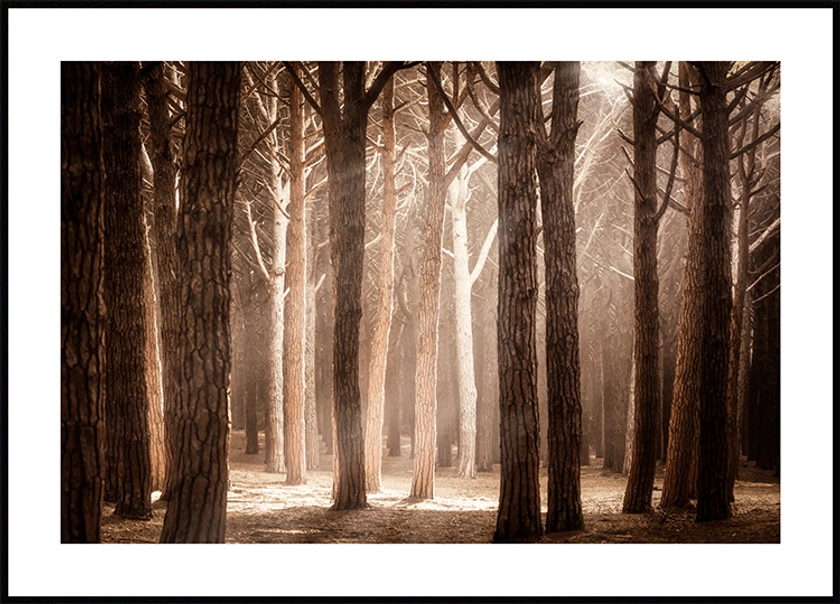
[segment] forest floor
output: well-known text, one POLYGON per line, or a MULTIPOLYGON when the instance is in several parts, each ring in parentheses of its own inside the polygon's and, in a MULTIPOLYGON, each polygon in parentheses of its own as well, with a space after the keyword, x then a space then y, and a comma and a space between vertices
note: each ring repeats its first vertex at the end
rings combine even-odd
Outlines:
MULTIPOLYGON (((350 511, 331 511, 332 456, 321 454, 320 470, 308 472, 305 486, 284 486, 285 475, 264 473, 264 453, 245 455, 244 431, 231 432, 230 467, 231 486, 228 496, 226 543, 490 543, 495 529, 499 484, 498 464, 493 472, 479 473, 475 479, 457 478, 455 467, 436 469, 435 500, 414 501, 408 500, 413 470, 409 444, 404 444, 401 457, 384 457, 382 492, 368 495, 369 509, 350 511)), ((592 456, 589 465, 582 467, 581 483, 585 528, 577 532, 548 534, 541 541, 551 543, 780 543, 780 481, 772 472, 759 470, 742 461, 736 486, 731 519, 696 524, 694 510, 659 511, 663 467, 657 467, 652 513, 629 515, 620 513, 627 477, 601 469, 602 460, 592 456)), ((113 515, 114 504, 105 504, 102 522, 102 541, 108 543, 157 543, 167 503, 153 495, 154 518, 148 521, 126 520, 113 515)), ((546 469, 541 470, 543 513, 546 508, 546 469)))

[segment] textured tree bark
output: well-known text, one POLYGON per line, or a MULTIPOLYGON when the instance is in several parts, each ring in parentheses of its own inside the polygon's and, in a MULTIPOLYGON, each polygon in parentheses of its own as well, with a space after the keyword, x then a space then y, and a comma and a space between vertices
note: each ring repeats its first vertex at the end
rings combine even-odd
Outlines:
POLYGON ((171 496, 164 521, 160 542, 212 543, 224 541, 228 481, 230 340, 229 336, 230 284, 230 241, 237 168, 237 124, 239 97, 240 64, 235 62, 195 63, 189 65, 188 111, 186 116, 182 192, 182 211, 179 218, 179 260, 190 279, 182 281, 180 298, 184 309, 181 324, 181 363, 184 388, 177 400, 175 416, 176 433, 171 496))
MULTIPOLYGON (((155 285, 158 280, 153 270, 157 263, 150 243, 150 233, 153 228, 150 223, 149 217, 153 211, 150 196, 147 192, 144 196, 144 246, 150 261, 144 279, 145 313, 147 325, 145 352, 146 356, 146 378, 149 388, 148 422, 150 434, 150 453, 151 469, 150 488, 152 492, 161 491, 165 488, 167 467, 162 382, 160 359, 159 314, 156 303, 157 297, 155 285)), ((153 182, 153 176, 149 175, 147 179, 149 183, 153 182)))
POLYGON ((697 522, 729 518, 731 512, 727 491, 728 455, 726 428, 726 399, 730 325, 732 306, 731 277, 731 211, 729 161, 729 112, 727 108, 725 81, 729 67, 728 62, 705 62, 698 64, 701 74, 700 101, 703 123, 703 181, 705 209, 703 224, 706 257, 702 292, 701 315, 703 334, 701 341, 700 450, 698 465, 697 522))
POLYGON ((539 433, 536 373, 536 313, 537 291, 536 258, 536 130, 539 111, 537 81, 538 62, 497 62, 501 98, 498 173, 499 215, 499 316, 498 320, 499 396, 501 427, 501 482, 499 508, 493 541, 497 542, 532 541, 539 539, 543 533, 540 503, 538 443, 539 433))
MULTIPOLYGON (((429 163, 427 203, 427 209, 424 215, 423 258, 421 272, 421 291, 417 325, 417 344, 414 472, 410 494, 410 498, 429 499, 434 498, 434 477, 436 440, 438 328, 440 308, 441 256, 445 203, 445 192, 444 181, 445 171, 444 132, 448 121, 444 114, 444 103, 437 89, 432 82, 432 76, 427 74, 429 129, 427 137, 429 163)), ((439 79, 440 63, 429 62, 426 68, 439 79)))
POLYGON ((633 97, 634 177, 637 187, 634 199, 634 271, 635 315, 634 356, 635 364, 633 397, 634 405, 632 458, 629 477, 623 503, 623 513, 644 513, 650 510, 655 473, 657 428, 660 403, 659 342, 659 287, 657 257, 657 204, 658 196, 656 178, 656 128, 659 112, 649 80, 649 72, 655 62, 637 62, 635 68, 633 97))
MULTIPOLYGON (((729 369, 727 387, 727 437, 729 449, 729 472, 727 478, 727 493, 730 501, 734 501, 734 484, 737 477, 740 459, 739 416, 743 400, 741 396, 742 357, 748 353, 744 346, 745 323, 749 320, 747 298, 747 281, 749 277, 749 228, 750 202, 753 195, 753 175, 756 167, 755 156, 755 146, 748 154, 738 157, 738 178, 741 188, 737 225, 735 229, 735 244, 737 248, 737 257, 733 289, 733 303, 730 326, 730 338, 729 369)), ((747 131, 751 127, 751 139, 756 140, 759 135, 761 111, 757 104, 752 121, 744 119, 736 145, 743 146, 747 131)))
POLYGON ((104 169, 101 156, 100 91, 98 65, 91 62, 62 62, 61 67, 61 271, 61 543, 100 542, 101 518, 105 466, 104 449, 105 356, 103 290, 104 228, 104 169))
POLYGON ((333 327, 333 423, 335 432, 334 453, 335 474, 333 510, 359 509, 367 506, 364 467, 364 450, 358 368, 365 215, 365 165, 367 108, 363 107, 364 79, 364 65, 357 62, 343 62, 343 113, 339 106, 338 64, 331 62, 319 62, 319 80, 328 172, 330 243, 333 289, 335 299, 333 327))
POLYGON ((148 270, 143 209, 141 165, 139 63, 114 62, 103 64, 101 109, 103 133, 103 157, 106 176, 104 293, 106 310, 106 332, 112 336, 106 339, 106 423, 109 434, 108 443, 109 479, 118 516, 137 519, 151 519, 151 473, 148 388, 146 378, 146 341, 147 333, 145 283, 148 270))
POLYGON ((577 530, 583 527, 582 503, 580 490, 581 430, 580 346, 578 326, 578 296, 573 195, 575 143, 578 128, 577 113, 579 97, 580 62, 562 62, 555 65, 551 134, 539 147, 537 159, 544 231, 546 284, 546 362, 548 422, 547 437, 548 469, 548 508, 546 522, 546 532, 577 530))
POLYGON ((291 181, 287 212, 289 216, 287 232, 286 275, 285 282, 288 292, 285 304, 285 318, 283 368, 283 399, 286 475, 286 483, 290 485, 301 485, 306 481, 305 420, 304 414, 305 398, 305 382, 304 363, 306 308, 306 253, 305 196, 303 98, 298 87, 292 86, 290 94, 290 131, 289 152, 291 181))
POLYGON ((145 77, 144 83, 150 126, 149 151, 154 173, 154 228, 153 235, 156 250, 160 316, 160 356, 163 392, 164 419, 166 446, 167 478, 161 499, 169 499, 169 483, 174 433, 174 402, 182 387, 179 381, 180 371, 177 362, 179 321, 181 316, 178 295, 180 269, 178 265, 176 245, 176 168, 171 133, 166 86, 166 65, 162 62, 145 77))
MULTIPOLYGON (((684 195, 691 212, 687 225, 688 233, 682 304, 680 314, 676 362, 666 464, 660 506, 665 507, 685 507, 696 495, 696 466, 699 446, 700 338, 705 327, 701 322, 699 304, 706 253, 702 229, 705 202, 701 179, 702 149, 697 140, 687 133, 683 144, 690 152, 681 154, 681 167, 684 178, 684 195)), ((693 68, 681 61, 680 66, 680 86, 687 89, 696 78, 693 68)), ((682 92, 680 97, 681 115, 691 115, 691 107, 688 93, 682 92)))
POLYGON ((395 158, 396 136, 394 114, 394 81, 392 77, 385 86, 382 95, 382 111, 383 151, 380 155, 382 164, 383 192, 379 253, 378 298, 370 350, 367 419, 365 429, 366 486, 369 493, 379 492, 381 488, 382 441, 383 421, 385 410, 385 387, 392 314, 392 306, 394 287, 394 265, 397 192, 395 182, 395 158))

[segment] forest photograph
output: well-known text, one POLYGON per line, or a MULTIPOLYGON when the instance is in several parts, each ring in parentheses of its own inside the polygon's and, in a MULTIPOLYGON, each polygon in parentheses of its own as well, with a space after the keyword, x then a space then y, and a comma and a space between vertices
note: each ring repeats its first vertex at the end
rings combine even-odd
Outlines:
MULTIPOLYGON (((750 563, 786 566, 791 546, 818 540, 808 586, 790 584, 793 593, 824 588, 832 558, 814 519, 805 520, 795 501, 811 491, 827 528, 832 526, 831 420, 831 392, 789 364, 790 355, 830 377, 831 346, 824 327, 791 338, 791 309, 806 322, 832 303, 809 291, 809 308, 790 307, 788 291, 813 286, 800 261, 811 243, 785 235, 783 290, 782 233, 798 232, 804 203, 812 205, 809 222, 830 222, 830 197, 808 196, 788 167, 801 147, 802 115, 788 109, 789 88, 801 88, 801 64, 761 45, 706 54, 669 48, 611 48, 609 57, 549 49, 544 41, 522 53, 402 50, 307 52, 288 41, 247 51, 191 52, 176 44, 150 52, 65 53, 52 59, 52 190, 53 319, 40 362, 55 376, 48 404, 36 412, 49 470, 43 537, 70 558, 81 543, 100 571, 121 557, 161 573, 160 595, 183 552, 166 544, 228 545, 200 548, 190 587, 216 595, 196 578, 232 573, 226 563, 245 554, 307 569, 289 594, 450 594, 445 583, 409 590, 411 567, 475 573, 505 566, 505 595, 561 593, 563 587, 512 580, 517 572, 635 557, 654 545, 668 548, 669 589, 705 555, 720 559, 719 589, 729 589, 750 563), (352 569, 375 568, 390 579, 372 589, 352 569), (317 586, 316 567, 334 568, 334 588, 317 586), (791 429, 807 425, 804 442, 791 439, 791 429)), ((343 19, 337 10, 309 12, 310 23, 343 19)), ((485 11, 489 29, 510 27, 498 12, 485 11)), ((534 10, 515 13, 537 32, 534 10)), ((651 593, 628 585, 617 594, 651 593)), ((279 25, 288 12, 269 12, 279 25)))

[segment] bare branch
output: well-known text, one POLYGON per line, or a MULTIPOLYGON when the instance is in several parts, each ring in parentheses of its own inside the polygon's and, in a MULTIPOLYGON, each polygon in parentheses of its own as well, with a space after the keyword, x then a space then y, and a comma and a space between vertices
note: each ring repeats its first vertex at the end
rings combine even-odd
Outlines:
POLYGON ((779 122, 765 133, 746 145, 731 154, 730 155, 729 160, 734 159, 756 147, 772 136, 780 130, 780 122, 779 122))
POLYGON ((293 64, 284 60, 282 63, 286 68, 296 86, 297 86, 310 105, 311 105, 318 115, 321 115, 321 108, 297 74, 293 64))
POLYGON ((486 236, 477 260, 470 274, 470 284, 473 285, 478 278, 483 268, 496 235, 498 228, 498 217, 491 226, 486 236))
POLYGON ((437 76, 432 70, 428 70, 427 74, 435 86, 442 98, 458 129, 468 142, 478 151, 494 163, 497 163, 497 158, 489 152, 474 139, 466 128, 461 120, 443 88, 437 76))
POLYGON ((497 83, 493 82, 489 75, 484 68, 480 61, 472 62, 472 64, 476 69, 481 79, 487 88, 492 92, 497 95, 500 93, 499 85, 497 83))
POLYGON ((237 166, 237 171, 242 168, 242 167, 249 156, 266 137, 274 131, 281 121, 281 117, 278 117, 249 147, 241 156, 237 166))
POLYGON ((777 217, 764 231, 749 247, 749 252, 754 253, 780 226, 780 217, 777 217))

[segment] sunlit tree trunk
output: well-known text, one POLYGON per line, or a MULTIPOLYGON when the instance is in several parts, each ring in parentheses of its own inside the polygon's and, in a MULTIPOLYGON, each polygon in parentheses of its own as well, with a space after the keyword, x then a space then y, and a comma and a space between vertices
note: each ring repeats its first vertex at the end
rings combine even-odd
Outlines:
MULTIPOLYGON (((419 499, 430 499, 434 497, 434 480, 436 435, 438 327, 440 309, 441 257, 445 203, 445 190, 443 186, 445 170, 444 134, 447 121, 444 116, 444 103, 437 89, 432 83, 431 76, 427 75, 429 127, 427 138, 429 163, 427 206, 424 216, 423 258, 421 272, 421 290, 417 329, 417 346, 414 472, 410 496, 419 499)), ((426 69, 439 77, 441 64, 429 61, 426 69)))
POLYGON ((320 441, 317 408, 315 362, 316 364, 316 312, 315 299, 318 285, 313 281, 316 273, 314 247, 314 237, 315 231, 313 223, 315 219, 314 214, 311 209, 307 211, 305 220, 307 228, 307 277, 304 368, 305 382, 305 416, 306 470, 318 470, 320 466, 320 441))
POLYGON ((186 311, 182 315, 180 355, 184 388, 178 397, 175 411, 176 441, 172 470, 171 493, 160 539, 164 543, 208 543, 224 541, 228 482, 230 342, 229 334, 230 284, 230 242, 238 156, 237 147, 237 123, 239 98, 240 64, 236 62, 199 63, 190 63, 182 189, 183 210, 179 222, 179 257, 181 266, 191 279, 182 283, 180 298, 186 311))
POLYGON ((577 113, 579 97, 580 62, 562 62, 555 65, 551 133, 539 146, 537 164, 544 231, 546 284, 546 344, 548 492, 547 532, 575 530, 584 527, 580 489, 581 425, 580 348, 578 325, 578 296, 573 195, 575 143, 578 128, 577 113))
POLYGON ((102 139, 99 110, 100 100, 99 68, 95 62, 61 62, 61 412, 61 543, 94 543, 100 541, 102 503, 105 467, 104 448, 105 356, 103 290, 104 237, 104 169, 101 156, 102 139))
POLYGON ((304 364, 306 309, 306 233, 304 200, 305 196, 303 98, 298 88, 293 86, 290 92, 290 129, 289 154, 290 190, 288 206, 287 259, 285 284, 288 290, 284 313, 283 403, 285 447, 286 483, 290 485, 304 484, 306 478, 305 443, 305 383, 304 364))
POLYGON ((177 364, 178 346, 178 327, 181 314, 178 298, 178 276, 181 272, 178 265, 176 245, 176 168, 167 94, 167 65, 162 63, 153 68, 143 80, 150 125, 149 150, 154 173, 154 228, 152 232, 156 251, 160 317, 160 355, 163 395, 167 477, 161 499, 169 499, 169 482, 174 434, 174 403, 181 388, 179 380, 180 370, 177 364))
POLYGON ((394 116, 394 82, 393 77, 384 87, 382 97, 382 116, 381 125, 383 134, 381 159, 383 183, 382 220, 380 229, 378 289, 378 299, 371 343, 369 371, 367 417, 365 429, 366 484, 368 492, 379 492, 381 485, 382 443, 383 421, 385 409, 385 386, 392 315, 392 306, 394 287, 394 264, 397 191, 395 184, 395 156, 396 136, 394 116))
POLYGON ((148 387, 146 377, 147 299, 145 295, 148 267, 143 210, 141 165, 139 63, 116 62, 103 64, 101 109, 103 133, 103 155, 105 171, 105 271, 104 288, 106 312, 106 332, 112 336, 106 338, 106 424, 108 428, 108 481, 116 506, 114 514, 128 518, 151 519, 151 473, 148 387))
MULTIPOLYGON (((156 286, 158 279, 155 271, 157 266, 156 251, 152 245, 153 217, 153 170, 146 145, 141 143, 142 170, 143 238, 143 246, 148 259, 146 270, 143 277, 144 312, 147 327, 145 337, 145 352, 146 380, 148 387, 148 409, 147 418, 150 440, 150 491, 162 491, 165 486, 166 474, 166 454, 162 383, 160 369, 160 341, 159 332, 160 316, 156 286)), ((141 131, 141 138, 148 138, 148 131, 141 131)))
POLYGON ((458 476, 475 478, 476 414, 476 403, 477 395, 475 383, 471 301, 472 303, 472 283, 469 267, 468 237, 466 207, 469 194, 469 168, 462 167, 460 177, 453 180, 449 188, 452 223, 452 251, 454 255, 455 321, 456 328, 455 333, 457 353, 457 378, 460 407, 459 436, 459 453, 458 476))
MULTIPOLYGON (((284 369, 286 258, 288 221, 284 208, 289 199, 290 185, 288 179, 282 177, 283 168, 277 156, 282 147, 276 129, 268 138, 275 151, 271 158, 270 201, 273 213, 271 232, 272 240, 272 263, 269 269, 269 347, 268 351, 269 379, 265 434, 266 458, 266 473, 284 473, 286 469, 284 438, 285 434, 283 397, 284 391, 284 369)), ((272 96, 268 103, 266 121, 271 124, 279 117, 280 107, 278 98, 272 96)), ((275 78, 271 83, 274 91, 279 94, 279 87, 275 78)))
POLYGON ((700 78, 700 104, 703 122, 703 182, 705 211, 703 215, 704 249, 705 257, 701 310, 703 333, 701 341, 700 440, 700 452, 698 464, 698 484, 697 521, 721 520, 732 515, 727 494, 728 452, 726 433, 726 397, 730 326, 732 307, 731 276, 731 203, 729 165, 729 115, 725 84, 729 62, 704 62, 699 64, 700 78))
POLYGON ((537 81, 538 62, 497 62, 501 102, 498 169, 499 221, 499 296, 498 339, 501 434, 501 482, 499 507, 494 542, 536 541, 543 533, 540 504, 538 442, 539 434, 536 373, 536 314, 537 292, 536 257, 536 130, 539 108, 537 81))
MULTIPOLYGON (((147 302, 145 311, 147 324, 146 345, 146 378, 149 385, 149 402, 148 421, 150 432, 150 452, 151 470, 150 487, 152 492, 164 490, 165 486, 167 468, 162 383, 160 360, 159 315, 155 310, 156 304, 155 282, 158 276, 148 269, 144 279, 144 295, 147 302)), ((147 253, 151 257, 151 250, 148 235, 151 230, 147 220, 144 224, 145 237, 144 241, 147 253)), ((157 264, 152 260, 151 267, 157 264)))

